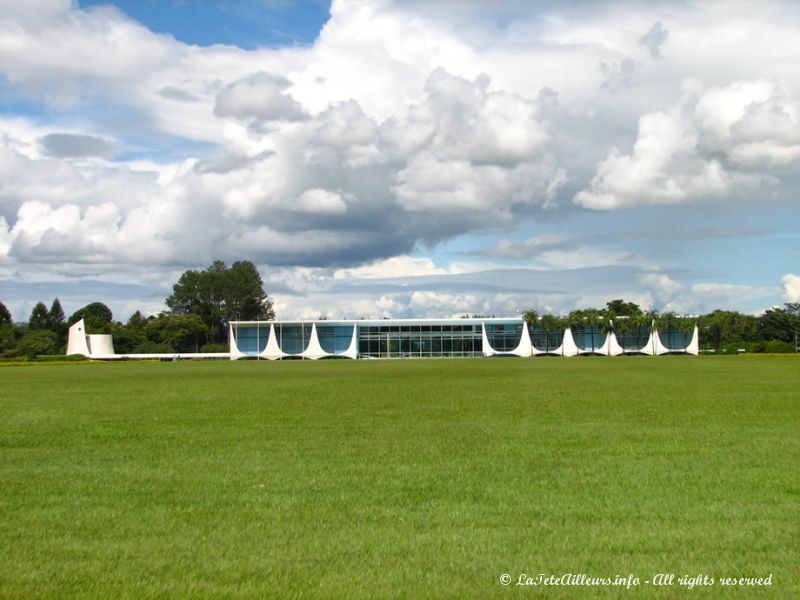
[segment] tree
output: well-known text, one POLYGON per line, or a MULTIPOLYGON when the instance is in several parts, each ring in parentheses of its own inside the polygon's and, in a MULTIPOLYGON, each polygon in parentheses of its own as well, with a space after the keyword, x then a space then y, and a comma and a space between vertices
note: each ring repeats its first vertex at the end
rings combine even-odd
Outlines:
POLYGON ((696 323, 696 319, 686 317, 682 317, 673 312, 667 312, 655 317, 655 326, 657 330, 662 332, 673 331, 688 333, 692 331, 696 323))
POLYGON ((775 308, 767 310, 764 314, 757 318, 757 334, 760 339, 768 341, 771 340, 778 340, 786 342, 793 342, 795 338, 795 333, 800 331, 800 304, 796 303, 786 304, 784 308, 775 308))
POLYGON ((111 323, 113 319, 113 314, 110 308, 101 302, 93 302, 79 309, 72 314, 67 323, 71 325, 83 318, 93 317, 106 323, 111 323))
POLYGON ((173 293, 166 299, 166 303, 173 315, 197 315, 207 327, 209 342, 224 342, 228 322, 235 320, 269 320, 275 317, 272 301, 263 288, 263 281, 255 266, 250 261, 237 261, 229 268, 221 261, 216 261, 204 271, 186 270, 173 287, 173 293))
POLYGON ((0 326, 7 325, 12 325, 12 317, 6 306, 0 301, 0 326))
POLYGON ((637 316, 642 314, 642 309, 636 304, 632 302, 626 302, 620 298, 607 302, 607 311, 610 315, 619 317, 620 316, 630 317, 637 316))
POLYGON ((115 352, 122 354, 132 353, 135 348, 146 341, 146 337, 143 329, 131 327, 117 323, 110 324, 110 333, 112 334, 114 347, 115 352))
POLYGON ((28 320, 28 327, 31 329, 49 329, 50 323, 49 315, 47 307, 42 302, 38 302, 34 307, 28 320))
POLYGON ((148 323, 148 319, 138 310, 130 316, 126 324, 128 328, 136 330, 143 330, 148 323))
POLYGON ((537 311, 533 309, 527 309, 523 314, 523 320, 529 325, 536 325, 539 320, 539 316, 537 311))
POLYGON ((755 317, 732 311, 716 310, 711 313, 701 315, 698 319, 701 340, 718 350, 724 344, 735 342, 756 341, 757 322, 755 317))
POLYGON ((569 326, 569 322, 567 318, 550 314, 546 314, 541 317, 539 324, 540 328, 545 331, 564 331, 569 326))
POLYGON ((67 322, 69 326, 84 318, 87 332, 96 333, 111 333, 111 324, 113 319, 113 315, 111 309, 101 302, 93 302, 79 309, 72 314, 67 322))
POLYGON ((16 349, 18 333, 15 327, 10 324, 0 324, 0 356, 12 356, 16 354, 16 349))
POLYGON ((183 352, 187 351, 200 352, 201 339, 207 335, 209 329, 198 315, 190 314, 188 315, 165 315, 152 323, 158 327, 158 333, 159 341, 183 352))
POLYGON ((65 322, 65 315, 61 306, 59 299, 56 297, 53 302, 49 311, 48 316, 50 327, 56 330, 61 329, 65 322))
POLYGON ((17 343, 16 348, 17 353, 33 358, 39 355, 54 354, 57 349, 57 337, 54 332, 43 329, 28 329, 22 337, 17 343))

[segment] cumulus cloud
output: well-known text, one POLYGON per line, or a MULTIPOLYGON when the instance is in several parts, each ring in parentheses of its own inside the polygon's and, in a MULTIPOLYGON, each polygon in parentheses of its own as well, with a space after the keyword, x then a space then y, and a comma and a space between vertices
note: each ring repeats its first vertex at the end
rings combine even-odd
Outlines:
POLYGON ((334 279, 362 278, 367 279, 381 279, 402 277, 446 274, 448 271, 437 266, 431 259, 422 257, 412 257, 403 255, 393 257, 354 268, 336 270, 333 274, 334 279))
POLYGON ((266 121, 284 120, 289 121, 300 120, 306 117, 302 105, 284 92, 291 85, 287 79, 264 72, 259 72, 237 81, 227 86, 217 97, 214 110, 215 114, 222 117, 233 117, 239 119, 252 119, 266 121))
POLYGON ((317 188, 313 188, 303 192, 299 197, 295 206, 298 210, 311 213, 334 214, 341 214, 347 212, 347 203, 344 197, 339 193, 317 188))
POLYGON ((783 287, 783 298, 786 303, 795 303, 800 302, 800 275, 792 274, 791 273, 783 276, 781 280, 783 287))
POLYGON ((787 100, 773 83, 758 80, 732 83, 723 87, 704 88, 700 82, 689 80, 684 83, 681 99, 667 110, 646 114, 639 119, 637 137, 630 155, 612 147, 605 159, 598 163, 590 188, 575 195, 574 202, 587 208, 603 210, 639 205, 681 203, 723 197, 738 190, 778 181, 773 173, 758 167, 789 163, 800 157, 800 147, 797 143, 796 103, 787 100))

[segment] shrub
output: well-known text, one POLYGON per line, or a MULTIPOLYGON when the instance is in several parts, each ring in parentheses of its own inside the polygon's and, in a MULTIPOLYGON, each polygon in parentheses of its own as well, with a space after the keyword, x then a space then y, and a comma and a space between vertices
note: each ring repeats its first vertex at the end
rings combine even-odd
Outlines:
POLYGON ((140 344, 133 349, 132 354, 159 354, 174 353, 174 349, 169 344, 150 341, 145 342, 140 344))
POLYGON ((202 353, 224 353, 229 352, 229 345, 226 343, 211 343, 203 345, 200 349, 202 353))

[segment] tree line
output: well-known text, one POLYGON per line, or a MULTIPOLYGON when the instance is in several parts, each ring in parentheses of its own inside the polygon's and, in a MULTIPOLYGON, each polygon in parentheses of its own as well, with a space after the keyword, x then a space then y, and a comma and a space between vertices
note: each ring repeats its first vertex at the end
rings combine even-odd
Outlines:
POLYGON ((623 333, 632 329, 648 328, 653 324, 658 331, 670 331, 691 332, 696 325, 699 330, 701 348, 721 353, 735 353, 742 349, 757 353, 775 353, 796 352, 796 336, 800 331, 800 303, 788 303, 781 307, 774 307, 757 316, 719 309, 694 317, 680 316, 673 312, 646 311, 636 304, 618 298, 607 303, 605 308, 575 310, 566 315, 539 314, 532 309, 525 312, 522 318, 540 329, 554 331, 577 326, 595 326, 604 332, 615 331, 623 333))
MULTIPOLYGON (((93 302, 79 309, 67 319, 57 297, 48 308, 42 301, 35 305, 27 321, 15 323, 5 305, 0 301, 0 357, 13 357, 61 354, 65 353, 68 327, 83 318, 88 332, 113 334, 115 352, 123 353, 228 352, 228 323, 232 321, 275 319, 273 302, 264 289, 264 283, 255 266, 250 261, 238 261, 229 266, 220 260, 203 270, 187 270, 179 278, 165 302, 168 309, 157 315, 144 316, 138 309, 126 322, 115 321, 109 307, 101 302, 93 302)), ((723 353, 736 353, 740 348, 752 352, 795 352, 795 335, 800 329, 800 303, 790 303, 770 309, 757 316, 719 309, 696 317, 687 317, 668 312, 646 311, 633 302, 616 299, 608 302, 604 308, 590 308, 573 311, 566 315, 541 314, 531 309, 522 314, 525 320, 539 329, 554 331, 576 326, 594 326, 605 332, 613 330, 622 333, 631 329, 648 328, 653 322, 658 330, 691 332, 696 324, 700 331, 701 347, 723 353)))
POLYGON ((139 309, 125 322, 114 320, 112 310, 102 302, 93 302, 79 309, 66 319, 58 298, 54 299, 49 310, 42 301, 35 305, 27 322, 15 323, 5 305, 0 301, 0 357, 15 357, 62 354, 66 351, 68 327, 83 318, 87 332, 95 334, 112 334, 116 353, 228 352, 228 322, 238 320, 269 320, 275 317, 272 300, 265 291, 263 281, 255 266, 250 261, 238 261, 229 266, 221 261, 215 261, 206 270, 186 270, 173 287, 173 293, 164 301, 169 309, 156 315, 145 316, 139 309))

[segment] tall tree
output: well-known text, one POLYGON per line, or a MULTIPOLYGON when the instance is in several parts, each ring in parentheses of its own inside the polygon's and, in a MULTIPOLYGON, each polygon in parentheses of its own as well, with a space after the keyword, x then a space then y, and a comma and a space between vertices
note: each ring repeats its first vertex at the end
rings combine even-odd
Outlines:
POLYGON ((238 261, 228 268, 223 261, 216 261, 204 271, 190 270, 185 271, 173 287, 173 292, 165 301, 172 314, 177 315, 193 314, 199 316, 208 328, 210 342, 224 341, 228 322, 235 320, 266 320, 274 318, 274 311, 272 301, 263 288, 263 281, 255 266, 250 261, 238 261))
POLYGON ((793 342, 795 338, 795 334, 800 332, 800 304, 786 304, 784 308, 774 308, 767 310, 764 314, 757 318, 758 337, 763 340, 780 340, 786 342, 793 342))
POLYGON ((28 327, 32 329, 49 329, 50 325, 49 313, 47 308, 42 302, 38 302, 34 307, 28 320, 28 327))
POLYGON ((537 311, 533 309, 527 309, 523 314, 523 320, 529 325, 536 325, 539 319, 539 315, 537 311))
POLYGON ((51 328, 56 329, 60 329, 65 322, 65 316, 62 307, 58 298, 56 297, 53 301, 49 311, 48 316, 51 328))
POLYGON ((626 302, 620 298, 607 302, 607 311, 610 315, 630 317, 640 315, 642 312, 640 306, 632 302, 626 302))
POLYGON ((0 326, 5 325, 12 325, 12 317, 6 306, 0 301, 0 326))

